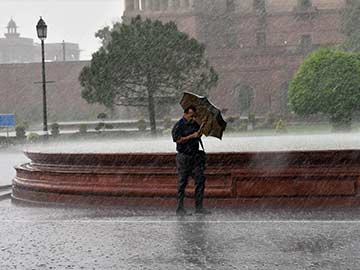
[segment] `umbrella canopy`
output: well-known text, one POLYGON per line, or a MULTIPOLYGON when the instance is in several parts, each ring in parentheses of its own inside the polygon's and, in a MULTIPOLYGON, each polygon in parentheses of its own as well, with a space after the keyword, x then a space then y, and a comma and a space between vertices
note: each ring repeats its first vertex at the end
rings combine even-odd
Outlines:
POLYGON ((200 125, 204 124, 201 129, 202 133, 206 136, 211 136, 219 138, 221 141, 222 136, 227 124, 223 119, 220 110, 215 106, 205 97, 201 96, 188 92, 184 92, 183 96, 179 104, 185 109, 191 106, 196 107, 196 114, 195 121, 200 125))

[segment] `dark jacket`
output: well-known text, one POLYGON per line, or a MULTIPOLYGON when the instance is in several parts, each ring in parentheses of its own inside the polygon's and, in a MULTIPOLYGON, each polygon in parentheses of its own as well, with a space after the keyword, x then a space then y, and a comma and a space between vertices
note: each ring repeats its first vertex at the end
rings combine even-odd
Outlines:
MULTIPOLYGON (((172 130, 172 136, 174 143, 182 137, 185 137, 193 133, 198 131, 200 127, 195 121, 188 121, 184 118, 182 118, 175 124, 172 130)), ((189 155, 193 155, 199 152, 199 144, 200 138, 192 138, 185 142, 181 143, 177 143, 177 144, 176 148, 177 152, 189 155)))

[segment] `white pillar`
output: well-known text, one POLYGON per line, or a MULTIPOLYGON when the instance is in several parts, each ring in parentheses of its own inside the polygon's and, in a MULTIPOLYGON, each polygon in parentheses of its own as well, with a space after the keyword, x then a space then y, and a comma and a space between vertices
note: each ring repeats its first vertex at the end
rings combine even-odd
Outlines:
POLYGON ((145 0, 145 9, 149 11, 152 10, 152 0, 145 0))
POLYGON ((189 8, 190 10, 194 10, 194 0, 189 0, 189 8))
POLYGON ((180 9, 183 10, 187 10, 189 7, 189 0, 180 0, 180 9))
POLYGON ((172 2, 172 9, 174 10, 178 10, 180 7, 180 0, 172 0, 173 4, 172 2))
POLYGON ((157 11, 161 10, 160 9, 160 3, 161 5, 160 0, 153 0, 153 9, 157 11))
POLYGON ((168 10, 173 10, 174 8, 174 0, 168 0, 168 10))
POLYGON ((125 9, 126 11, 130 11, 134 10, 134 4, 133 0, 125 0, 125 9))
POLYGON ((140 9, 139 0, 134 0, 134 9, 137 11, 140 9))
POLYGON ((141 7, 140 7, 143 12, 145 9, 146 3, 145 5, 145 0, 140 0, 141 2, 141 7))
POLYGON ((149 0, 150 10, 154 11, 152 10, 154 10, 154 5, 155 7, 154 3, 155 5, 154 1, 156 0, 149 0))
POLYGON ((168 3, 169 5, 168 0, 160 0, 160 10, 162 11, 166 11, 168 8, 168 3))

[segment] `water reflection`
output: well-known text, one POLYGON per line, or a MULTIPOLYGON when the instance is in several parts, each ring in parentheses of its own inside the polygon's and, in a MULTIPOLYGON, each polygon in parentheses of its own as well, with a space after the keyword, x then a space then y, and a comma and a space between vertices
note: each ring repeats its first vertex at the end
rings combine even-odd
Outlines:
POLYGON ((219 243, 216 239, 216 233, 211 231, 209 223, 206 222, 206 218, 202 216, 196 216, 190 220, 186 217, 179 217, 178 222, 176 225, 175 241, 175 245, 177 252, 182 258, 184 269, 219 269, 219 267, 222 263, 224 254, 217 248, 219 243))

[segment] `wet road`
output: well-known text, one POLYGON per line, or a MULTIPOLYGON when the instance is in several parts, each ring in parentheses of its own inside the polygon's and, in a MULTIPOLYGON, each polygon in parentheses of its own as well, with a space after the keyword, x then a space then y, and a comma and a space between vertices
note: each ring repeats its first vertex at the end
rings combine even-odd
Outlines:
POLYGON ((287 269, 360 269, 360 210, 346 211, 340 209, 336 210, 298 211, 294 210, 214 210, 211 216, 196 216, 176 217, 171 210, 136 210, 120 208, 87 208, 31 207, 13 204, 8 200, 0 201, 0 215, 2 220, 0 224, 0 269, 158 269, 217 269, 287 269))

